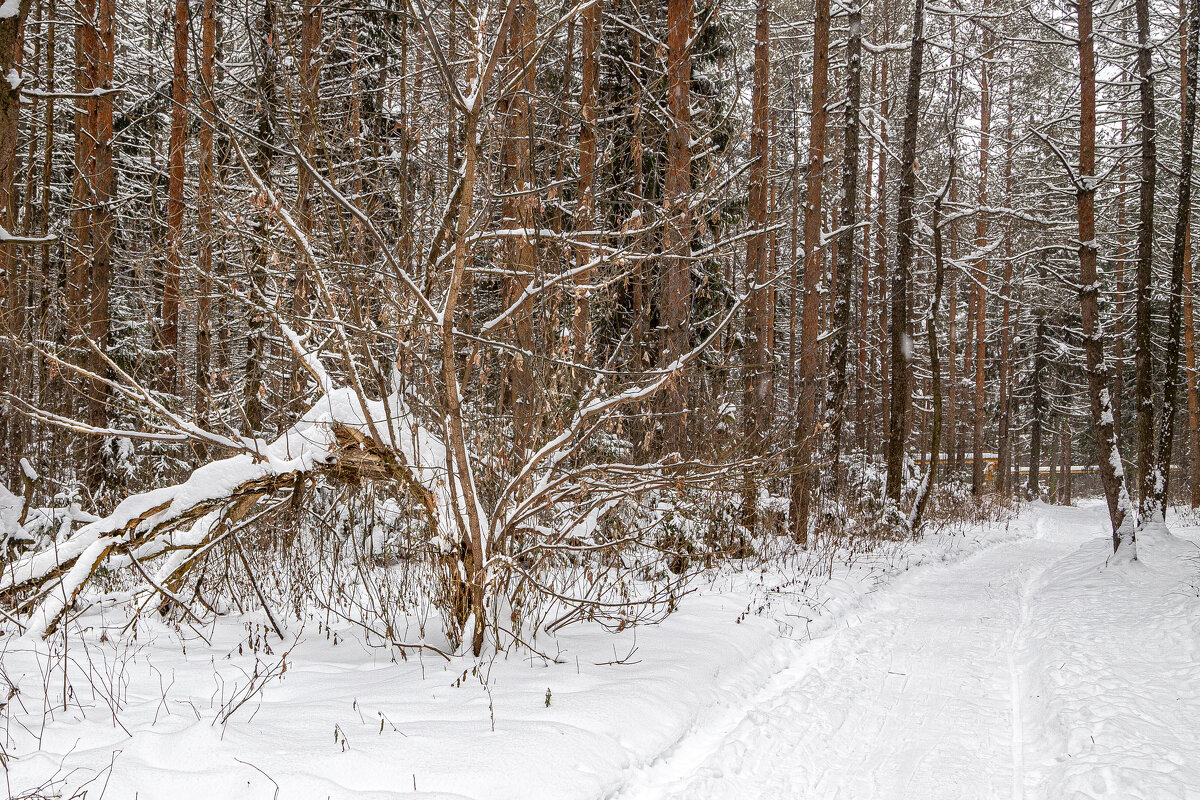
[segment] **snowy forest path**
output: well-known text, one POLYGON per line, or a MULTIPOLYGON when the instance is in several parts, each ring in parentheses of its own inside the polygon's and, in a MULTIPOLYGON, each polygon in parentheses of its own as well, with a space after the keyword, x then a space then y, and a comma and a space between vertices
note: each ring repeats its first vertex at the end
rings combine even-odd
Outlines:
MULTIPOLYGON (((698 729, 628 783, 621 800, 648 798, 930 798, 1105 797, 1118 785, 1082 771, 1073 776, 1071 756, 1084 754, 1068 720, 1093 713, 1072 701, 1087 691, 1055 695, 1061 679, 1052 672, 1071 673, 1071 648, 1082 651, 1089 642, 1131 638, 1123 629, 1106 630, 1105 585, 1091 579, 1103 571, 1107 521, 1101 504, 1077 508, 1036 507, 1028 510, 1033 536, 989 548, 957 564, 917 568, 878 593, 870 607, 828 635, 799 646, 796 661, 773 678, 747 705, 730 710, 723 722, 698 729), (1080 592, 1096 596, 1079 601, 1080 592)), ((1092 723, 1090 749, 1101 751, 1106 724, 1145 716, 1135 689, 1133 698, 1116 691, 1092 723)), ((1168 728, 1187 729, 1186 717, 1197 709, 1197 666, 1187 647, 1181 647, 1174 667, 1161 665, 1170 681, 1187 674, 1179 720, 1165 720, 1168 728)), ((1192 797, 1168 773, 1192 742, 1162 741, 1151 767, 1174 792, 1147 796, 1192 797)), ((1141 566, 1114 579, 1131 602, 1152 604, 1141 566)), ((1151 637, 1139 645, 1146 663, 1171 660, 1172 638, 1151 637)), ((1117 661, 1103 652, 1089 656, 1096 662, 1092 682, 1111 686, 1102 670, 1117 661)), ((1172 564, 1192 545, 1176 540, 1172 564)), ((1197 621, 1179 620, 1185 634, 1197 621)), ((1128 659, 1119 641, 1110 649, 1128 659)), ((1145 783, 1145 776, 1129 775, 1131 783, 1145 783)), ((1107 764, 1122 764, 1110 751, 1107 764)))

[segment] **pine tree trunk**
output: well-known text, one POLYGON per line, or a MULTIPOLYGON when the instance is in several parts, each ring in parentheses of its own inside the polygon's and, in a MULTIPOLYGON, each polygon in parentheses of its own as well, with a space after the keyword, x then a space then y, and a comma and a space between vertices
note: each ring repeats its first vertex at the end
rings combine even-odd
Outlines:
MULTIPOLYGON (((691 129, 690 89, 691 75, 691 40, 694 8, 692 0, 669 0, 667 53, 669 129, 667 141, 667 160, 665 186, 667 220, 664 226, 664 270, 660 303, 660 316, 664 331, 660 367, 667 368, 685 355, 690 345, 689 313, 691 306, 691 216, 688 202, 691 186, 690 145, 691 129)), ((687 446, 688 374, 684 372, 675 377, 661 392, 663 451, 683 454, 687 446)))
POLYGON ((158 386, 161 392, 174 392, 177 386, 179 315, 183 228, 185 207, 186 151, 189 93, 187 70, 188 38, 190 19, 188 0, 176 0, 173 30, 174 35, 173 58, 171 122, 168 157, 168 197, 167 248, 163 281, 163 297, 158 346, 160 360, 158 386))
MULTIPOLYGON (((973 308, 975 389, 973 397, 973 427, 972 436, 973 458, 972 491, 975 496, 983 495, 985 487, 984 454, 986 411, 986 334, 988 262, 986 257, 981 255, 976 261, 975 270, 976 274, 975 297, 973 308)), ((984 57, 980 69, 980 130, 978 208, 976 215, 976 248, 981 254, 987 246, 988 226, 987 212, 990 145, 991 110, 990 61, 993 54, 993 35, 985 28, 984 37, 984 57)), ((989 5, 984 2, 985 13, 989 5)))
MULTIPOLYGON (((772 356, 770 350, 770 304, 768 244, 768 176, 770 164, 769 108, 770 92, 770 0, 757 0, 754 55, 754 77, 752 107, 751 155, 753 159, 749 179, 748 220, 752 233, 747 239, 745 269, 750 299, 747 305, 746 326, 746 343, 743 350, 743 427, 748 455, 760 456, 770 422, 773 390, 772 356)), ((743 524, 753 532, 757 527, 757 492, 756 467, 752 466, 745 473, 742 503, 743 524)))
POLYGON ((816 12, 812 82, 812 113, 810 127, 804 215, 804 253, 803 304, 800 337, 801 341, 798 370, 797 419, 794 433, 789 522, 792 539, 804 548, 808 543, 812 487, 811 460, 818 433, 816 428, 817 382, 819 362, 820 297, 817 284, 821 273, 821 233, 823 168, 827 116, 826 102, 828 82, 830 15, 830 0, 816 0, 816 12))
POLYGON ((212 407, 210 375, 212 366, 212 279, 214 236, 213 225, 214 195, 214 129, 216 122, 214 71, 216 56, 216 0, 203 0, 201 24, 201 41, 199 70, 201 123, 198 129, 197 216, 198 235, 196 341, 196 362, 197 416, 205 421, 212 407))
POLYGON ((1200 0, 1192 0, 1192 12, 1188 21, 1188 44, 1181 154, 1177 207, 1172 251, 1171 286, 1168 317, 1168 334, 1158 452, 1154 470, 1152 518, 1164 520, 1169 496, 1170 467, 1173 444, 1182 343, 1184 280, 1192 190, 1193 158, 1197 106, 1195 75, 1200 47, 1200 0))
MULTIPOLYGON (((533 162, 533 109, 530 102, 536 91, 536 67, 535 62, 537 11, 532 0, 523 0, 509 32, 508 43, 509 78, 506 82, 514 88, 502 100, 506 125, 502 159, 505 166, 504 228, 526 231, 507 239, 505 247, 505 269, 504 288, 506 305, 519 304, 519 309, 511 318, 512 341, 517 349, 505 371, 513 424, 513 447, 519 456, 531 446, 534 434, 533 303, 531 298, 522 298, 537 269, 538 255, 532 232, 536 228, 533 162)), ((589 188, 594 160, 594 140, 588 114, 594 115, 594 107, 590 111, 585 82, 580 142, 581 160, 579 225, 590 226, 589 188)), ((587 59, 587 36, 585 32, 585 66, 587 59)), ((577 359, 582 351, 577 337, 577 359)))
POLYGON ((1154 79, 1152 62, 1149 0, 1135 0, 1138 46, 1137 64, 1141 110, 1140 120, 1141 168, 1139 191, 1139 223, 1137 239, 1137 264, 1135 276, 1136 311, 1135 340, 1135 391, 1138 429, 1137 456, 1139 483, 1139 517, 1152 518, 1152 500, 1155 494, 1153 365, 1151 303, 1154 236, 1154 198, 1156 175, 1156 136, 1154 79))
POLYGON ((1127 544, 1130 557, 1134 557, 1134 511, 1127 491, 1113 419, 1110 390, 1111 378, 1104 357, 1104 340, 1101 326, 1099 300, 1100 288, 1098 272, 1094 201, 1095 196, 1096 78, 1091 0, 1080 0, 1077 10, 1080 75, 1080 139, 1079 176, 1076 188, 1079 240, 1081 316, 1093 433, 1102 485, 1109 510, 1115 551, 1127 544))
POLYGON ((847 67, 847 100, 845 116, 842 187, 842 207, 839 221, 838 266, 833 317, 834 334, 830 356, 832 368, 832 387, 829 393, 826 415, 830 446, 829 473, 832 477, 832 496, 836 497, 841 487, 842 475, 840 460, 848 394, 847 378, 850 346, 852 278, 857 257, 855 246, 857 216, 860 102, 861 94, 861 8, 856 1, 849 11, 849 27, 846 51, 847 67))
MULTIPOLYGON (((576 268, 582 270, 575 280, 579 284, 587 284, 594 271, 587 266, 599 253, 589 246, 591 239, 590 232, 597 222, 596 209, 597 111, 599 83, 601 24, 601 2, 594 2, 585 9, 582 16, 581 57, 582 86, 580 96, 580 112, 578 204, 576 216, 576 268)), ((586 292, 577 292, 573 320, 573 344, 576 361, 587 361, 590 308, 586 292)), ((531 32, 536 38, 536 24, 531 32)), ((535 42, 531 39, 529 47, 535 47, 535 42)))
MULTIPOLYGON (((1046 403, 1044 383, 1046 361, 1045 354, 1047 335, 1047 328, 1043 306, 1039 302, 1035 307, 1036 323, 1032 371, 1030 376, 1031 392, 1031 423, 1029 469, 1026 490, 1026 499, 1032 501, 1038 499, 1040 495, 1039 485, 1043 428, 1046 410, 1046 403)), ((1044 287, 1046 278, 1046 263, 1044 259, 1038 264, 1038 285, 1044 287)))
POLYGON ((916 230, 915 212, 917 136, 920 107, 920 89, 925 40, 924 35, 925 1, 917 0, 914 13, 901 157, 901 179, 897 203, 897 253, 891 288, 891 368, 890 427, 888 443, 886 497, 897 504, 902 493, 905 446, 907 437, 906 414, 911 388, 909 383, 913 344, 909 329, 907 292, 911 279, 916 230))

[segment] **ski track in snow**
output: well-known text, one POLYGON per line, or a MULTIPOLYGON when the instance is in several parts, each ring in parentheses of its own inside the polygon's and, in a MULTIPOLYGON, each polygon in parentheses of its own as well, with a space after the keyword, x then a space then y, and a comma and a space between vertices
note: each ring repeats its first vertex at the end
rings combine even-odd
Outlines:
MULTIPOLYGON (((861 563, 804 592, 762 592, 783 576, 756 570, 722 579, 692 597, 664 624, 612 634, 582 626, 559 635, 565 663, 537 667, 521 656, 489 663, 490 688, 482 686, 468 659, 394 661, 344 629, 342 646, 312 634, 298 646, 285 679, 272 683, 228 726, 216 723, 217 710, 259 660, 258 650, 241 655, 248 631, 240 618, 217 625, 211 646, 192 642, 190 655, 156 623, 145 622, 145 640, 72 645, 73 663, 97 662, 120 678, 121 709, 112 711, 81 681, 68 709, 56 706, 62 670, 16 642, 0 646, 0 675, 18 681, 23 691, 0 710, 0 747, 7 756, 0 785, 15 794, 58 774, 65 796, 84 784, 108 800, 427 798, 431 800, 1063 800, 1200 800, 1200 548, 1200 528, 1179 528, 1188 541, 1156 528, 1139 534, 1139 562, 1106 566, 1111 540, 1104 506, 1054 507, 1029 505, 1009 524, 926 538, 886 569, 861 563), (627 653, 628 665, 602 664, 627 653)), ((124 625, 97 611, 89 625, 124 625)))
POLYGON ((1171 579, 1185 580, 1194 545, 1159 531, 1144 533, 1140 563, 1105 569, 1107 511, 1095 504, 1081 509, 1036 508, 1033 538, 994 546, 951 566, 921 568, 895 582, 861 618, 803 646, 795 663, 775 676, 745 707, 731 710, 721 722, 697 730, 660 759, 632 776, 617 800, 750 798, 899 799, 1066 798, 1200 798, 1200 665, 1198 604, 1184 601, 1171 579))

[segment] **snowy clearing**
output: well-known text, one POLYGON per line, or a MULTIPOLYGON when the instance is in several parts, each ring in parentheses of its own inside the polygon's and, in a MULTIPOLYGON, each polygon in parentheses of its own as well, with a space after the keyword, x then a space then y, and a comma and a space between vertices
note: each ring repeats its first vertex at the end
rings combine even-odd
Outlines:
POLYGON ((121 798, 515 798, 1042 798, 1200 798, 1200 564, 1194 528, 1142 535, 1137 563, 1104 568, 1112 546, 1102 505, 1064 508, 1035 504, 1010 523, 938 538, 834 568, 817 586, 777 573, 732 573, 711 580, 663 624, 611 634, 578 626, 539 644, 561 663, 518 654, 484 662, 430 656, 395 662, 389 650, 368 647, 348 629, 289 631, 299 642, 278 642, 254 616, 218 622, 208 644, 146 623, 122 640, 112 611, 91 613, 92 635, 69 645, 65 711, 61 646, 20 639, 5 643, 2 676, 18 688, 0 717, 8 793, 70 794, 86 784, 90 797, 121 798), (108 641, 100 641, 104 624, 116 625, 108 641))

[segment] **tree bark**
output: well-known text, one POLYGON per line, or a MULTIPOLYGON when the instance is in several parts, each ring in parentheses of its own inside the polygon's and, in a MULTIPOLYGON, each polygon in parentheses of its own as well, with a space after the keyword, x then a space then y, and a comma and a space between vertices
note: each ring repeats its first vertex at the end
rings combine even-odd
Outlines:
POLYGON ((917 136, 920 107, 920 91, 925 40, 924 35, 925 1, 916 0, 913 24, 901 157, 901 179, 897 202, 897 253, 891 288, 891 370, 890 427, 887 454, 886 498, 897 504, 902 494, 905 447, 907 437, 906 412, 911 388, 909 383, 913 344, 909 329, 907 289, 910 284, 916 231, 915 212, 917 136))
POLYGON ((1188 232, 1191 209, 1193 158, 1197 106, 1195 73, 1200 52, 1200 0, 1193 0, 1188 27, 1188 45, 1180 171, 1172 253, 1171 286, 1168 319, 1168 334, 1158 452, 1154 469, 1152 519, 1164 520, 1169 496, 1170 466, 1173 446, 1174 424, 1177 404, 1182 335, 1185 260, 1187 256, 1188 232))
POLYGON ((163 296, 159 340, 160 359, 158 384, 160 391, 173 392, 177 387, 179 312, 183 230, 185 206, 186 152, 189 95, 187 68, 188 38, 190 19, 188 0, 176 0, 175 5, 173 33, 172 107, 168 159, 168 197, 167 248, 163 281, 163 296))
POLYGON ((830 356, 833 372, 826 413, 830 448, 830 474, 832 478, 832 494, 835 498, 840 491, 843 471, 840 465, 844 424, 848 398, 847 376, 850 346, 852 276, 855 269, 857 208, 861 79, 861 7, 856 0, 849 10, 846 56, 847 62, 847 102, 845 116, 842 193, 836 293, 833 315, 834 335, 830 356))
POLYGON ((1110 390, 1111 378, 1104 357, 1104 337, 1101 329, 1094 202, 1096 187, 1095 164, 1096 114, 1096 74, 1091 0, 1079 0, 1077 7, 1078 41, 1080 81, 1080 136, 1079 177, 1076 184, 1079 242, 1081 316, 1093 433, 1102 485, 1108 506, 1115 551, 1126 547, 1129 557, 1136 557, 1134 534, 1134 513, 1127 489, 1113 419, 1110 390))
MULTIPOLYGON (((985 27, 983 38, 984 57, 980 69, 980 131, 978 209, 976 216, 976 248, 980 255, 976 260, 973 314, 975 340, 972 448, 973 452, 972 491, 975 496, 983 495, 985 487, 984 454, 986 414, 986 334, 988 261, 984 253, 987 245, 988 227, 986 208, 988 204, 988 187, 990 144, 991 110, 990 60, 993 54, 993 33, 985 27)), ((985 13, 989 5, 984 2, 985 13)))
POLYGON ((822 180, 827 116, 826 104, 829 60, 830 0, 816 0, 816 14, 812 82, 812 111, 809 135, 809 150, 806 177, 806 201, 804 211, 804 253, 803 304, 800 337, 801 341, 798 370, 797 415, 793 446, 793 470, 791 483, 789 520, 792 539, 803 547, 808 547, 809 517, 812 494, 811 458, 817 439, 816 419, 819 327, 821 298, 818 291, 821 269, 822 180))
MULTIPOLYGON (((520 235, 509 237, 505 249, 506 274, 504 281, 506 304, 521 303, 511 320, 511 332, 516 350, 505 372, 513 423, 513 448, 519 456, 531 446, 534 433, 535 406, 533 360, 533 301, 529 298, 522 299, 538 268, 538 255, 534 237, 536 196, 534 192, 533 113, 530 99, 536 96, 536 57, 537 9, 533 0, 523 0, 509 31, 508 52, 513 91, 503 98, 507 128, 503 144, 505 173, 504 227, 524 231, 520 235)), ((581 171, 580 217, 587 218, 589 202, 584 184, 591 179, 591 164, 584 163, 589 157, 594 163, 594 139, 590 153, 585 132, 589 130, 587 92, 585 84, 584 117, 580 135, 581 171)), ((585 14, 599 7, 595 3, 585 14)), ((581 342, 577 339, 577 359, 581 342)))
POLYGON ((1140 118, 1141 165, 1139 189, 1139 219, 1135 281, 1136 307, 1135 340, 1135 389, 1138 428, 1137 457, 1139 484, 1139 517, 1145 519, 1153 518, 1152 502, 1155 495, 1153 365, 1151 304, 1154 233, 1154 198, 1156 175, 1156 136, 1154 76, 1152 62, 1149 0, 1134 0, 1138 42, 1137 63, 1141 111, 1140 118))
MULTIPOLYGON (((771 319, 768 247, 768 176, 770 164, 769 108, 770 92, 770 0, 757 0, 754 55, 754 78, 752 104, 751 154, 753 161, 750 172, 748 203, 748 222, 751 228, 746 247, 746 274, 750 299, 747 305, 746 326, 746 343, 743 350, 743 426, 748 456, 760 456, 770 423, 773 389, 771 342, 771 319)), ((745 473, 742 503, 743 524, 753 532, 757 526, 757 492, 756 467, 752 465, 745 473)))
MULTIPOLYGON (((694 9, 693 0, 669 0, 667 53, 669 129, 667 141, 667 160, 665 184, 667 219, 664 228, 664 266, 660 312, 664 333, 660 367, 666 369, 683 356, 690 349, 691 267, 691 213, 689 207, 691 180, 690 150, 691 120, 690 98, 691 60, 690 46, 694 9)), ((686 371, 677 375, 664 389, 662 395, 663 433, 662 444, 665 452, 685 453, 687 438, 688 376, 686 371)))

